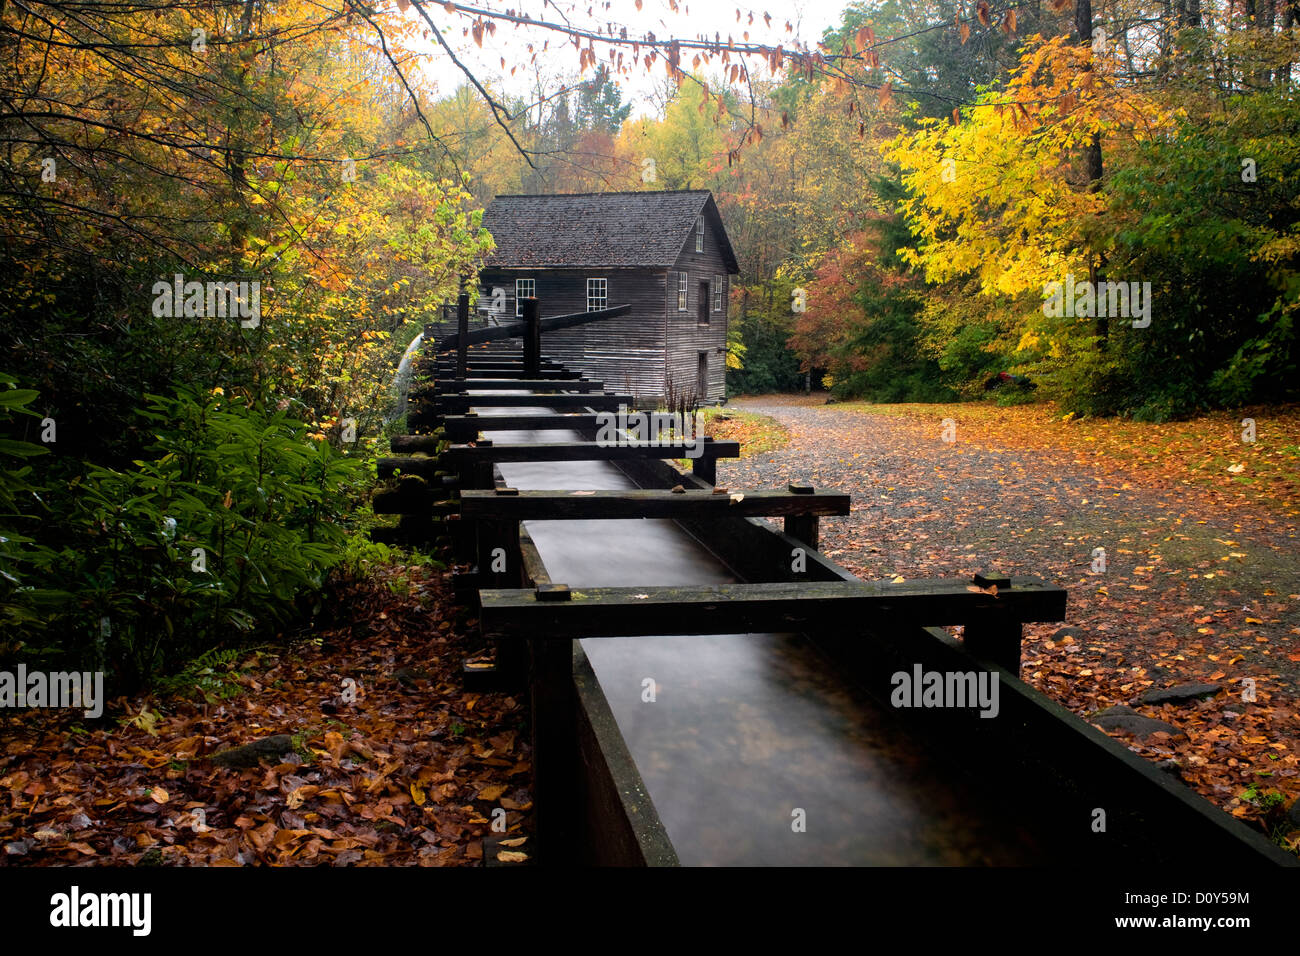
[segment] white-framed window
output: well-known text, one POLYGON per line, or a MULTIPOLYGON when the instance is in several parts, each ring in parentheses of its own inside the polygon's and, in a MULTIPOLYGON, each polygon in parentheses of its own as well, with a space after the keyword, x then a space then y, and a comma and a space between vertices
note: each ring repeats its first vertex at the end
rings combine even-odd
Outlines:
POLYGON ((699 215, 696 221, 695 246, 695 252, 704 252, 704 242, 705 216, 699 215))
POLYGON ((725 276, 715 274, 712 292, 712 312, 722 312, 724 307, 725 276))
POLYGON ((608 296, 607 278, 588 278, 587 283, 587 312, 602 310, 607 308, 608 296))
POLYGON ((516 316, 522 316, 522 307, 521 300, 527 298, 535 298, 536 294, 535 279, 527 278, 528 279, 520 278, 515 280, 515 288, 516 316))
POLYGON ((682 271, 678 273, 678 281, 677 306, 679 312, 683 312, 688 311, 689 277, 689 272, 682 271))

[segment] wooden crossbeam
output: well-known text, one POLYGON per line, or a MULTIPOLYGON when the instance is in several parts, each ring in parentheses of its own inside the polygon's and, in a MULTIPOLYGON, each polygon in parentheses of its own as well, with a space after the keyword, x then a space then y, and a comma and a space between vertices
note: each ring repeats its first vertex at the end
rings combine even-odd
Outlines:
POLYGON ((443 394, 433 400, 434 410, 440 414, 463 414, 471 408, 479 407, 544 408, 580 408, 598 411, 616 411, 622 406, 630 406, 634 400, 631 395, 605 394, 544 394, 481 396, 474 396, 455 394, 443 394))
MULTIPOLYGON (((523 361, 521 353, 472 353, 466 358, 470 368, 481 366, 489 367, 500 366, 523 366, 523 361)), ((439 368, 455 368, 455 360, 441 356, 426 361, 433 366, 439 368)), ((539 364, 543 367, 554 368, 564 368, 563 363, 553 359, 543 359, 539 364)))
POLYGON ((1067 591, 1034 578, 1018 577, 995 594, 958 579, 921 579, 899 583, 829 581, 727 584, 699 587, 570 588, 567 600, 546 599, 551 596, 527 589, 484 589, 480 591, 482 629, 495 637, 567 640, 594 637, 741 633, 827 629, 839 631, 875 627, 964 625, 991 618, 1015 624, 1064 620, 1067 591))
POLYGON ((586 491, 522 491, 512 494, 470 489, 461 494, 461 513, 464 518, 507 518, 515 520, 677 518, 694 519, 727 516, 753 517, 799 515, 846 515, 850 513, 850 495, 836 492, 795 493, 769 490, 717 493, 695 490, 678 493, 656 490, 586 491))
POLYGON ((377 477, 381 479, 389 478, 400 472, 405 475, 414 475, 427 479, 438 477, 437 472, 448 470, 441 464, 438 458, 425 456, 388 457, 377 461, 377 477))
POLYGON ((439 495, 445 495, 446 491, 440 488, 404 486, 398 490, 375 492, 372 501, 373 513, 386 515, 421 514, 444 515, 458 512, 459 508, 453 500, 438 500, 439 495))
POLYGON ((420 452, 432 454, 436 452, 444 439, 434 435, 395 435, 390 438, 390 448, 395 453, 405 453, 420 452))
MULTIPOLYGON (((455 470, 477 463, 564 461, 610 461, 651 458, 666 459, 689 458, 739 458, 739 444, 736 440, 704 440, 698 444, 678 441, 653 443, 632 443, 603 446, 594 442, 569 442, 522 444, 483 444, 473 445, 453 444, 445 451, 440 459, 444 467, 455 470)), ((380 459, 381 468, 385 459, 380 459)))
POLYGON ((517 415, 444 415, 442 422, 446 437, 451 441, 471 441, 479 432, 547 429, 596 430, 601 423, 598 414, 569 414, 517 415))
MULTIPOLYGON (((514 373, 524 378, 524 366, 502 365, 478 368, 471 364, 464 379, 467 388, 477 388, 479 380, 488 379, 507 379, 514 373)), ((529 378, 553 381, 577 380, 581 378, 581 373, 561 368, 541 368, 529 378)), ((440 366, 439 371, 439 379, 445 381, 456 376, 449 369, 445 374, 440 366)))
POLYGON ((604 383, 597 381, 525 378, 514 379, 508 378, 495 378, 491 379, 466 379, 459 382, 453 379, 440 380, 435 387, 436 395, 459 394, 463 391, 485 391, 526 389, 538 392, 548 391, 599 392, 604 389, 604 383))
MULTIPOLYGON (((435 343, 434 347, 440 352, 457 351, 463 341, 469 345, 519 338, 525 334, 525 322, 512 322, 503 325, 470 330, 466 334, 454 333, 435 343)), ((601 310, 550 317, 540 319, 540 332, 545 333, 570 328, 597 321, 629 314, 631 310, 630 303, 601 310)), ((426 335, 426 341, 432 341, 432 336, 426 335)))

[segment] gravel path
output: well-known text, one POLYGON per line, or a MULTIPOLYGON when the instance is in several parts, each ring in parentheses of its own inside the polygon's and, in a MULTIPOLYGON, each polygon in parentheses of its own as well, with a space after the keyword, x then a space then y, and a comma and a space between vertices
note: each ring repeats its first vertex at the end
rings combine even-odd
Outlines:
POLYGON ((1068 624, 1082 629, 1079 641, 1051 641, 1056 625, 1026 628, 1024 677, 1081 713, 1112 703, 1129 703, 1146 688, 1194 680, 1215 680, 1226 685, 1246 677, 1256 679, 1260 698, 1280 705, 1294 703, 1300 676, 1300 558, 1294 524, 1259 512, 1217 509, 1193 489, 1150 487, 1077 464, 1074 449, 1055 454, 1011 448, 981 447, 961 440, 944 442, 939 422, 794 400, 789 404, 770 398, 734 401, 735 407, 772 416, 791 430, 791 444, 782 450, 719 463, 719 483, 735 488, 781 487, 795 479, 852 493, 853 515, 822 520, 822 551, 864 578, 960 576, 987 569, 1046 578, 1070 589, 1068 624), (1105 573, 1091 573, 1096 548, 1105 548, 1105 573))

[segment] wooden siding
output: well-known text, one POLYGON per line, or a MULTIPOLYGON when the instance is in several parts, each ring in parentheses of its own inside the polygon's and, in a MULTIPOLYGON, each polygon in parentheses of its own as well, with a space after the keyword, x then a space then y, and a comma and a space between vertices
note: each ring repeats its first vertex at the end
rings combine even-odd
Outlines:
POLYGON ((517 269, 490 267, 481 272, 480 285, 485 290, 480 309, 490 301, 492 287, 501 286, 505 292, 507 321, 515 315, 515 278, 533 278, 543 317, 587 310, 586 279, 606 278, 608 306, 630 303, 633 312, 626 316, 543 336, 543 355, 645 402, 664 398, 670 381, 676 394, 693 395, 706 405, 725 401, 725 367, 730 275, 719 241, 718 224, 711 212, 705 216, 704 252, 695 252, 695 231, 692 227, 671 270, 661 268, 517 269), (678 273, 689 274, 687 311, 678 312, 678 273), (709 284, 708 325, 699 324, 700 282, 709 284), (707 386, 702 395, 697 389, 699 354, 706 353, 708 365, 707 386), (712 292, 718 276, 722 279, 722 311, 712 312, 712 292))
POLYGON ((651 269, 517 270, 488 269, 481 272, 480 285, 485 291, 481 302, 490 301, 492 288, 499 285, 506 290, 507 319, 515 314, 515 278, 534 278, 542 317, 585 311, 587 278, 606 278, 608 305, 632 304, 632 313, 621 317, 542 336, 542 354, 602 382, 615 391, 648 400, 663 396, 664 375, 664 271, 651 269))
POLYGON ((727 333, 727 308, 730 277, 720 251, 714 224, 706 216, 704 252, 695 252, 695 231, 691 231, 668 278, 665 305, 668 312, 665 375, 671 374, 674 385, 692 393, 696 387, 699 352, 706 352, 708 360, 708 385, 706 394, 699 397, 702 402, 716 403, 725 399, 725 352, 727 333), (712 301, 708 302, 709 325, 701 326, 698 322, 698 299, 701 282, 707 282, 711 299, 716 276, 721 276, 723 285, 722 312, 712 312, 712 301), (689 275, 687 311, 678 312, 678 273, 685 271, 689 275))

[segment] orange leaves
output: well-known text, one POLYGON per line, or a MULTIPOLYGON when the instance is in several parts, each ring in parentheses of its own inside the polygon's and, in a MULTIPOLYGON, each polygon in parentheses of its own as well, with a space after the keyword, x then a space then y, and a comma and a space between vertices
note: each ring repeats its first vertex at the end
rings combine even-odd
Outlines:
POLYGON ((1017 21, 1015 9, 1009 9, 1003 19, 1001 25, 1003 32, 1010 36, 1015 34, 1017 21))
POLYGON ((976 11, 977 17, 982 26, 987 27, 991 25, 991 9, 988 0, 978 0, 976 7, 976 11))
POLYGON ((958 30, 961 42, 963 45, 969 40, 970 34, 970 28, 968 24, 964 23, 958 23, 958 30))
POLYGON ((185 700, 169 701, 155 741, 138 728, 112 726, 78 735, 75 760, 65 759, 65 735, 15 722, 2 748, 9 763, 0 775, 0 817, 9 821, 5 839, 9 863, 64 864, 84 862, 136 865, 150 848, 163 848, 163 861, 177 865, 322 864, 459 864, 477 859, 479 844, 504 808, 510 846, 522 846, 531 768, 521 703, 501 693, 477 694, 471 711, 460 687, 459 664, 470 647, 466 634, 452 632, 447 614, 454 602, 446 576, 426 569, 388 569, 369 582, 347 585, 337 598, 351 612, 324 636, 326 647, 262 658, 239 707, 217 712, 185 700), (239 770, 192 762, 188 769, 175 769, 175 757, 219 749, 230 740, 265 736, 271 727, 321 727, 306 739, 307 755, 289 754, 287 763, 239 770), (337 704, 340 675, 368 674, 366 707, 337 704), (430 671, 428 692, 413 693, 392 676, 395 662, 410 662, 430 671), (379 627, 360 642, 351 638, 354 622, 379 627), (396 577, 418 586, 397 596, 386 584, 396 577))

